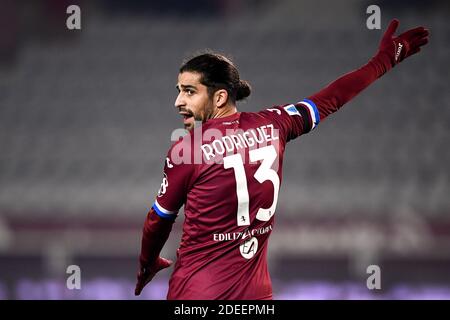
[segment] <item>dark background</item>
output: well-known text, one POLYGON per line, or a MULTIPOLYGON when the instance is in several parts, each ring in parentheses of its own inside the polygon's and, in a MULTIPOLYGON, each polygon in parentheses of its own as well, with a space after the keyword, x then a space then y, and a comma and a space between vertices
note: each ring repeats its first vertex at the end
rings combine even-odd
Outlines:
MULTIPOLYGON (((402 63, 306 136, 288 144, 283 179, 269 252, 275 299, 450 299, 450 112, 449 105, 450 7, 446 1, 327 1, 211 0, 122 1, 2 0, 0 11, 0 299, 135 299, 133 293, 142 224, 161 182, 163 162, 171 141, 171 132, 182 125, 174 107, 176 78, 181 61, 205 47, 229 55, 253 89, 251 96, 237 107, 242 111, 257 111, 276 104, 296 102, 317 91, 342 74, 364 65, 375 52, 382 33, 392 17, 400 18, 399 32, 422 24, 431 30, 430 43, 421 53, 402 63), (66 268, 73 263, 81 267, 81 290, 66 289, 66 268), (66 29, 66 7, 77 3, 81 9, 81 30, 66 29), (381 6, 381 30, 368 30, 366 8, 373 3, 381 6), (381 290, 366 289, 367 266, 375 264, 381 268, 381 290)), ((171 269, 159 273, 140 298, 164 300, 171 269)), ((174 260, 183 218, 182 213, 162 254, 174 260)))

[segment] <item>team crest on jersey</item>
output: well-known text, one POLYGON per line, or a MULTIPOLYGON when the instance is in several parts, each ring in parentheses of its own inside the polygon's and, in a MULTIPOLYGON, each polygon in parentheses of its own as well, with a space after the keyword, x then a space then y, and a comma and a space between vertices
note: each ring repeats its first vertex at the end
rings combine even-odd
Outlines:
POLYGON ((288 114, 292 116, 295 115, 301 116, 298 110, 295 106, 296 105, 291 104, 286 106, 285 105, 284 109, 288 114))
POLYGON ((158 197, 160 197, 166 193, 168 185, 169 185, 168 178, 165 172, 163 175, 163 179, 159 190, 158 193, 158 197))

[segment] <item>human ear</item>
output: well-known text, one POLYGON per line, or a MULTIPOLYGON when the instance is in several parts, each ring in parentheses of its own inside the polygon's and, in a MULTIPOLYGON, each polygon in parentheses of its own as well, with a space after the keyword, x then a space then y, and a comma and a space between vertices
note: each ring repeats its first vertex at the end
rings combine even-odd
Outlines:
POLYGON ((219 89, 214 93, 214 97, 213 100, 215 105, 219 108, 220 108, 226 105, 228 98, 228 92, 224 89, 219 89))

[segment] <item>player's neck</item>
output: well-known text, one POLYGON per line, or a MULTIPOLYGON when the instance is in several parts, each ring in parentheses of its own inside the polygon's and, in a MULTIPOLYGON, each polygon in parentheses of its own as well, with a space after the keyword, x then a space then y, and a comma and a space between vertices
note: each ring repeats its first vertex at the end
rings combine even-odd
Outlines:
POLYGON ((237 111, 237 109, 235 105, 230 105, 221 108, 217 108, 215 113, 212 115, 211 119, 220 118, 226 117, 235 114, 237 111))

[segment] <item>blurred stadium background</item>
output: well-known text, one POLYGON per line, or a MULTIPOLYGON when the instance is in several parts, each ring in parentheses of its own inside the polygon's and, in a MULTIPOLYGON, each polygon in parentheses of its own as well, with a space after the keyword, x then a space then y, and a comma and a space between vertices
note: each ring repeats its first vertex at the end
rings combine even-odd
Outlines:
MULTIPOLYGON (((181 0, 123 1, 1 0, 0 15, 0 299, 132 299, 143 220, 160 185, 163 163, 172 131, 182 123, 173 106, 177 72, 182 60, 200 49, 209 48, 230 55, 253 88, 252 96, 238 107, 243 111, 256 111, 272 105, 296 101, 315 92, 340 75, 366 63, 376 50, 382 31, 366 29, 366 8, 373 3, 380 6, 383 31, 391 17, 400 18, 400 31, 422 24, 431 29, 431 42, 420 54, 401 64, 308 135, 289 145, 284 166, 284 176, 269 253, 275 299, 450 299, 450 75, 450 7, 447 1, 359 1, 181 0), (66 29, 66 7, 72 3, 81 6, 82 30, 66 29), (73 263, 81 267, 82 290, 66 289, 66 268, 73 263), (366 289, 367 266, 374 264, 381 267, 381 290, 366 289)), ((159 274, 139 299, 164 299, 171 269, 159 274)), ((174 260, 183 220, 182 213, 162 254, 174 260)))

